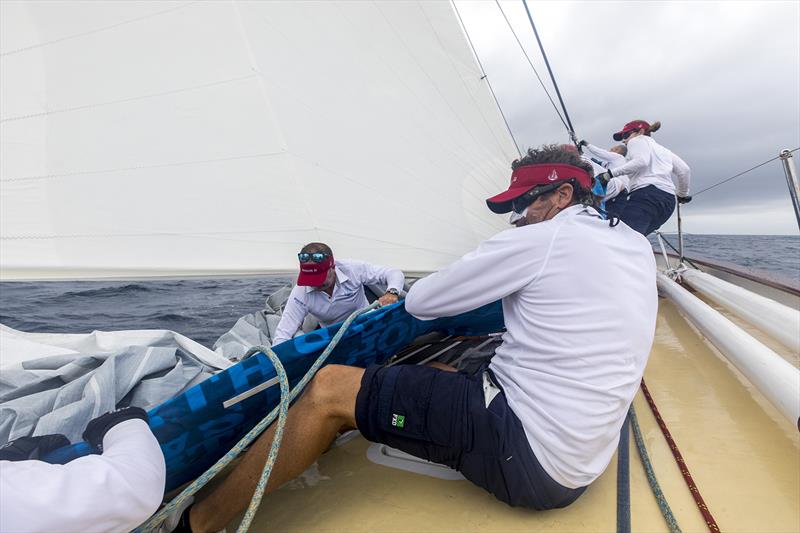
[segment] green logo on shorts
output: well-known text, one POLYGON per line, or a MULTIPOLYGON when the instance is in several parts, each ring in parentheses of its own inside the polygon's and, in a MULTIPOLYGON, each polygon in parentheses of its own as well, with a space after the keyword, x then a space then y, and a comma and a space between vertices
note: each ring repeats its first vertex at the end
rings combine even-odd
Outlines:
POLYGON ((402 415, 397 414, 393 414, 391 424, 396 427, 400 428, 404 428, 405 417, 402 415))

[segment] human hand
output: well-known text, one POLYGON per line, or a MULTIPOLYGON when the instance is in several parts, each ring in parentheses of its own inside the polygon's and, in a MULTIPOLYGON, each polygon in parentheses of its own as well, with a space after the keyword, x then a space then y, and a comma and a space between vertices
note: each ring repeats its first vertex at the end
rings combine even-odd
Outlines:
POLYGON ((0 460, 16 461, 31 460, 39 460, 50 452, 57 449, 70 444, 69 440, 62 434, 52 434, 40 436, 29 436, 21 437, 9 442, 0 448, 0 460))
POLYGON ((612 175, 611 171, 607 171, 605 172, 600 174, 595 177, 601 184, 605 187, 613 176, 612 175))
POLYGON ((378 300, 380 306, 384 306, 389 305, 396 303, 399 299, 398 295, 390 292, 386 292, 385 294, 381 296, 378 300))
POLYGON ((688 196, 677 196, 677 200, 679 204, 684 204, 688 203, 692 200, 692 196, 690 195, 686 195, 688 196))
POLYGON ((147 414, 142 408, 136 407, 126 407, 114 411, 108 412, 90 421, 82 435, 83 439, 98 450, 102 452, 102 445, 105 434, 116 425, 129 420, 138 419, 148 422, 148 418, 147 414))
POLYGON ((589 144, 588 141, 584 140, 580 140, 578 143, 578 147, 581 148, 582 148, 588 145, 589 144))

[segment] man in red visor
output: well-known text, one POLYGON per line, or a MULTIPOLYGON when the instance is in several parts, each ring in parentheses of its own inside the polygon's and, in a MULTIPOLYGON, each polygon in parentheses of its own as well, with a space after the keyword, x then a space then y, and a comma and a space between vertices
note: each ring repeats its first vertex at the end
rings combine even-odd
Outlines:
MULTIPOLYGON (((496 234, 446 268, 418 281, 407 293, 406 310, 421 320, 456 315, 501 299, 506 331, 492 359, 475 373, 456 372, 454 368, 413 365, 371 366, 366 369, 337 365, 324 366, 290 410, 279 455, 266 488, 267 494, 307 469, 329 445, 343 426, 356 426, 365 438, 459 470, 466 478, 510 505, 544 510, 570 505, 607 468, 619 441, 620 430, 641 379, 654 336, 657 305, 654 255, 647 239, 624 224, 603 220, 591 205, 591 168, 578 156, 555 146, 544 146, 515 161, 509 188, 486 201, 493 213, 512 213, 513 227, 496 234)), ((193 531, 217 531, 246 506, 254 490, 274 435, 273 425, 254 444, 237 468, 216 490, 183 516, 193 531)))
POLYGON ((379 299, 380 305, 388 305, 397 302, 404 285, 404 276, 401 270, 352 260, 334 260, 333 253, 329 246, 323 243, 310 243, 303 247, 298 255, 300 270, 297 282, 288 300, 272 342, 273 346, 292 338, 301 327, 306 316, 310 314, 319 320, 321 326, 327 326, 344 320, 353 312, 368 305, 364 289, 364 285, 377 285, 386 287, 386 291, 379 299))

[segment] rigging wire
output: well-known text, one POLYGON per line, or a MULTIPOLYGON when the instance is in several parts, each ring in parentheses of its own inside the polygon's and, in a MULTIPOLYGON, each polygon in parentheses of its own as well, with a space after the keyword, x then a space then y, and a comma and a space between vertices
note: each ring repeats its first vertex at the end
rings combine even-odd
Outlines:
MULTIPOLYGON (((735 175, 725 179, 713 185, 699 191, 691 196, 695 197, 705 192, 739 177, 765 165, 782 157, 779 155, 735 175)), ((800 150, 800 147, 799 147, 789 151, 792 153, 800 150)))
POLYGON ((521 158, 522 154, 519 145, 511 129, 505 114, 496 96, 482 63, 460 14, 460 12, 454 0, 453 0, 452 5, 466 37, 478 64, 482 76, 481 79, 485 79, 491 94, 505 124, 507 130, 513 141, 518 154, 521 158))
POLYGON ((530 23, 544 60, 564 114, 568 127, 571 140, 577 145, 578 141, 571 121, 561 94, 544 48, 533 20, 526 0, 521 0, 524 6, 530 23))
POLYGON ((498 0, 495 0, 496 4, 507 24, 524 55, 529 64, 553 107, 560 120, 566 129, 570 132, 570 127, 565 120, 547 89, 542 79, 524 48, 521 42, 498 0))
MULTIPOLYGON (((674 252, 680 256, 681 252, 673 245, 666 238, 662 232, 656 231, 655 233, 660 236, 664 243, 668 245, 674 252)), ((696 269, 701 270, 697 265, 688 258, 684 256, 683 259, 696 269)))

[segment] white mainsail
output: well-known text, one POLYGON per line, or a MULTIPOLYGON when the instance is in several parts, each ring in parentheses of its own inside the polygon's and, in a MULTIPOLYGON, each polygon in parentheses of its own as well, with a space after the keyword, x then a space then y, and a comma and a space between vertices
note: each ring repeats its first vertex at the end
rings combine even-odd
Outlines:
POLYGON ((488 213, 483 199, 506 186, 510 162, 517 154, 450 3, 440 2, 2 2, 0 14, 0 280, 264 273, 294 271, 298 246, 316 239, 330 243, 338 255, 393 265, 410 272, 427 272, 443 266, 504 226, 504 219, 488 213))

